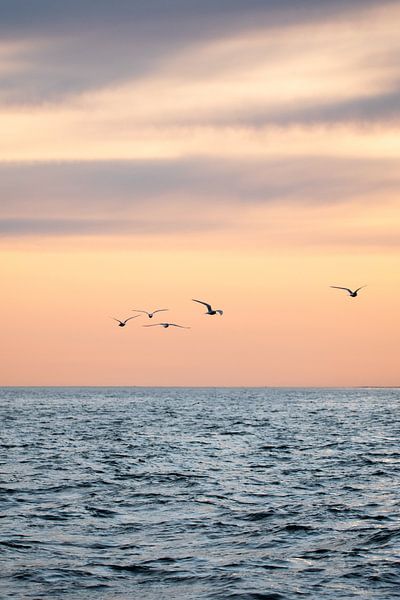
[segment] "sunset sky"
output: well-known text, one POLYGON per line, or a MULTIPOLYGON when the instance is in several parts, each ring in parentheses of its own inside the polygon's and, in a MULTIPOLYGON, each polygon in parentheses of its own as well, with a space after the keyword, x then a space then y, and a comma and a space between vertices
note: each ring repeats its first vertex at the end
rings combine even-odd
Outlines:
POLYGON ((0 385, 179 385, 329 386, 400 385, 400 2, 341 0, 212 0, 68 0, 0 0, 0 216, 1 328, 0 385), (192 327, 188 330, 140 327, 151 322, 142 316, 121 329, 109 317, 128 318, 134 309, 170 308, 161 318, 192 327), (224 310, 224 316, 209 317, 190 298, 201 298, 224 310), (329 285, 368 286, 354 299, 329 285))

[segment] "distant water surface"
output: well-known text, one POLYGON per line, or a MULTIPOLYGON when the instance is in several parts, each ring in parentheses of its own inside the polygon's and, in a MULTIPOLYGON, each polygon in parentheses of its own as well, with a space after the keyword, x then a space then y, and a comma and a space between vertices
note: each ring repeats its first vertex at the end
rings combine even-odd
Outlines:
POLYGON ((17 600, 51 598, 78 600, 245 599, 362 599, 390 600, 400 597, 400 389, 286 389, 4 388, 0 390, 1 441, 0 446, 0 598, 17 600))

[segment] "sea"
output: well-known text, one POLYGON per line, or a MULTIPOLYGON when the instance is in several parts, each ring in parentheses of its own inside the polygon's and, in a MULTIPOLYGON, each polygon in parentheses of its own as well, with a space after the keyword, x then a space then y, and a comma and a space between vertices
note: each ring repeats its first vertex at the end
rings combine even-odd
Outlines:
POLYGON ((0 599, 142 600, 201 599, 335 600, 339 599, 391 600, 400 596, 400 389, 367 388, 339 389, 67 387, 0 388, 0 599))

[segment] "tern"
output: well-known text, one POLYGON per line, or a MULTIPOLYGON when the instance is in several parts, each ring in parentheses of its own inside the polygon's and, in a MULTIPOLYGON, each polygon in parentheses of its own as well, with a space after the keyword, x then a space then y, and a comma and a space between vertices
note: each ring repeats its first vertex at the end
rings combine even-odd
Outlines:
POLYGON ((131 309, 134 310, 136 312, 141 312, 147 314, 148 318, 153 318, 154 314, 158 313, 159 312, 167 311, 170 309, 158 309, 151 312, 145 311, 146 310, 131 309))
POLYGON ((193 299, 192 300, 198 303, 202 304, 207 307, 207 312, 204 314, 211 315, 217 315, 215 314, 223 315, 223 310, 219 309, 216 309, 214 310, 211 305, 205 302, 199 300, 193 299))
POLYGON ((191 327, 187 327, 183 326, 173 323, 169 323, 163 322, 165 323, 157 323, 149 325, 143 325, 143 327, 148 327, 161 326, 165 328, 172 327, 184 328, 188 329, 191 327))
POLYGON ((358 292, 362 289, 366 287, 367 286, 362 286, 353 291, 350 289, 346 287, 334 286, 329 286, 332 288, 344 290, 348 292, 350 297, 354 297, 353 298, 358 296, 358 292))
POLYGON ((139 317, 139 315, 135 316, 133 316, 128 318, 123 321, 119 320, 120 319, 112 318, 112 319, 118 322, 118 326, 121 327, 125 327, 127 322, 132 319, 139 317))

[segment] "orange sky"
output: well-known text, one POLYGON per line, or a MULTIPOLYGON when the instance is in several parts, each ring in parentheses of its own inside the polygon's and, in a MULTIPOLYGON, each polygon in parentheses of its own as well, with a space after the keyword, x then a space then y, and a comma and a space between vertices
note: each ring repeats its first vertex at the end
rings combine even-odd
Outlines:
POLYGON ((0 71, 5 83, 0 99, 2 137, 0 141, 0 266, 2 279, 0 385, 224 385, 331 386, 399 385, 400 215, 400 144, 398 3, 333 3, 329 12, 298 14, 293 2, 268 14, 258 2, 235 2, 224 12, 205 2, 202 32, 195 29, 195 9, 177 14, 193 37, 176 37, 172 23, 163 12, 141 13, 145 37, 130 14, 120 23, 99 12, 88 52, 78 61, 75 49, 88 43, 77 25, 87 17, 73 1, 62 29, 48 2, 38 1, 45 18, 23 26, 19 14, 8 14, 9 36, 0 46, 0 71), (191 326, 191 330, 143 328, 149 322, 142 316, 121 330, 109 317, 128 318, 133 308, 170 308, 161 318, 191 326), (190 298, 206 299, 225 311, 224 317, 208 317, 190 298), (354 300, 329 285, 365 286, 354 300), (95 54, 103 38, 115 63, 95 54), (117 73, 117 58, 132 56, 117 73))

